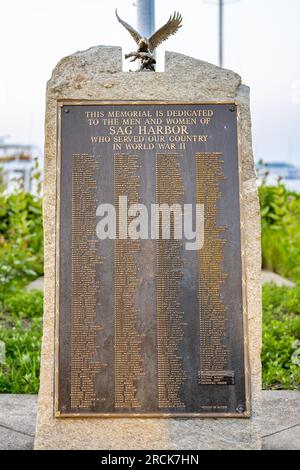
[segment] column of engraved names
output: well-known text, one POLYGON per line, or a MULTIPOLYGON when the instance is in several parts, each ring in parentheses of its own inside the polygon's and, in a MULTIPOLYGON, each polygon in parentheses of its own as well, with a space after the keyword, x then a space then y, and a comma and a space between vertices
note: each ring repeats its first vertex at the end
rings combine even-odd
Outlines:
MULTIPOLYGON (((179 349, 183 335, 183 314, 178 299, 178 286, 183 274, 181 257, 182 245, 182 240, 174 239, 174 217, 171 215, 171 239, 162 239, 162 218, 160 214, 159 238, 157 242, 157 342, 158 366, 158 408, 178 408, 186 406, 180 396, 185 377, 182 361, 179 353, 179 349)), ((177 155, 163 154, 157 154, 156 159, 156 204, 163 204, 181 204, 183 193, 183 183, 180 173, 180 169, 177 155)))
MULTIPOLYGON (((144 373, 141 349, 142 345, 142 337, 138 317, 139 313, 135 306, 135 292, 138 287, 137 266, 136 257, 140 250, 140 240, 126 239, 120 239, 119 221, 119 196, 126 196, 128 206, 139 202, 140 177, 136 174, 139 167, 139 157, 123 154, 114 156, 114 180, 116 219, 115 264, 115 408, 121 408, 136 409, 142 406, 137 396, 139 380, 144 373)), ((128 223, 132 220, 128 217, 128 223)))
POLYGON ((225 306, 221 298, 221 289, 227 275, 224 271, 223 262, 224 258, 223 253, 224 246, 227 242, 225 238, 221 238, 221 234, 226 232, 226 227, 217 226, 218 201, 222 197, 219 185, 224 178, 222 166, 221 153, 205 153, 196 155, 196 169, 197 203, 204 205, 204 246, 199 252, 199 303, 200 325, 200 357, 199 384, 219 384, 226 383, 228 376, 226 369, 228 354, 223 341, 225 333, 225 306))
POLYGON ((101 263, 101 259, 97 252, 96 244, 97 242, 95 230, 96 196, 96 180, 94 175, 99 171, 99 165, 94 156, 83 154, 72 156, 72 284, 72 295, 71 364, 71 408, 90 408, 95 405, 97 398, 97 392, 95 386, 95 377, 98 371, 106 366, 97 359, 98 353, 96 336, 100 327, 96 321, 97 291, 101 288, 96 279, 96 267, 101 263))

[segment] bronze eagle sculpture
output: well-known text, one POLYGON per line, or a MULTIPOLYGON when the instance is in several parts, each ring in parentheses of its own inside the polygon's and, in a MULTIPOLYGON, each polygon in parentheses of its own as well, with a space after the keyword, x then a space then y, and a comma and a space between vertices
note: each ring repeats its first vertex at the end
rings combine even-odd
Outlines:
POLYGON ((138 45, 138 50, 129 54, 125 54, 125 58, 133 57, 132 62, 139 58, 141 61, 140 71, 145 70, 155 71, 155 59, 152 53, 158 46, 170 36, 176 33, 182 25, 182 17, 180 13, 176 12, 172 15, 170 17, 166 24, 161 27, 148 38, 143 37, 131 26, 119 17, 116 8, 115 13, 118 20, 128 31, 138 45))

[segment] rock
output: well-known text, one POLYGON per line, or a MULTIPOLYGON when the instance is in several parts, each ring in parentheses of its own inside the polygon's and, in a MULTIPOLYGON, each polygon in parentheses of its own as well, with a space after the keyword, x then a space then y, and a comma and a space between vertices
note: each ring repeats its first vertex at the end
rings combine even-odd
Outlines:
POLYGON ((44 329, 41 366, 41 378, 35 444, 35 449, 241 449, 261 449, 261 441, 257 418, 261 408, 261 259, 260 236, 260 213, 256 186, 251 137, 251 123, 249 103, 249 88, 241 84, 241 78, 235 73, 189 57, 171 52, 166 53, 165 73, 138 73, 122 72, 122 58, 121 49, 117 47, 97 46, 86 51, 77 53, 62 60, 55 69, 47 87, 45 135, 44 218, 45 234, 45 296, 44 329), (54 357, 55 292, 56 182, 57 101, 62 99, 83 100, 146 100, 188 102, 226 102, 235 100, 240 102, 240 128, 239 137, 242 178, 241 192, 245 240, 244 259, 245 263, 249 346, 251 385, 251 419, 177 419, 107 418, 103 419, 57 418, 53 417, 54 357))

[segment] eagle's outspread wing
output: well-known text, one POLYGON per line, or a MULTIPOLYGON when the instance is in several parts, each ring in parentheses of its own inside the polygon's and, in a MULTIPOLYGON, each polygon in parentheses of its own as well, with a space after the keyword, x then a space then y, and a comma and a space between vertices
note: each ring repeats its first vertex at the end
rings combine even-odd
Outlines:
POLYGON ((178 13, 174 12, 173 16, 171 15, 167 23, 159 29, 149 38, 150 50, 152 52, 156 49, 158 45, 159 45, 164 41, 171 35, 175 34, 182 25, 181 23, 182 21, 182 17, 180 13, 178 13))
POLYGON ((115 13, 117 18, 120 23, 126 28, 133 38, 138 45, 142 37, 141 36, 134 28, 120 18, 117 13, 117 9, 116 8, 115 13))

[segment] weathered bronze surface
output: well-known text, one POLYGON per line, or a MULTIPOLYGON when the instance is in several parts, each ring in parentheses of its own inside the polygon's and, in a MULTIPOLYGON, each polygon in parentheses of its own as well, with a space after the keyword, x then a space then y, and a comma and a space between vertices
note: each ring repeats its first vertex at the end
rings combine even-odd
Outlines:
POLYGON ((143 37, 130 25, 120 18, 116 9, 115 13, 118 21, 124 26, 134 39, 138 46, 138 50, 125 55, 125 59, 132 57, 131 62, 140 59, 141 62, 140 71, 150 70, 151 71, 155 71, 155 66, 156 62, 152 53, 158 46, 170 36, 176 33, 182 25, 182 17, 180 13, 174 12, 173 17, 171 14, 167 23, 160 28, 148 38, 143 37))
POLYGON ((249 417, 249 394, 246 338, 245 307, 239 179, 238 132, 238 106, 234 104, 186 104, 146 102, 99 103, 74 101, 58 103, 58 146, 57 232, 56 353, 55 415, 59 417, 86 416, 158 416, 249 417), (149 207, 151 203, 204 204, 204 245, 200 251, 185 250, 185 239, 150 239, 120 239, 117 228, 117 239, 98 240, 96 230, 100 217, 96 214, 99 204, 108 203, 118 208, 119 196, 128 196, 128 205, 142 203, 149 207))

